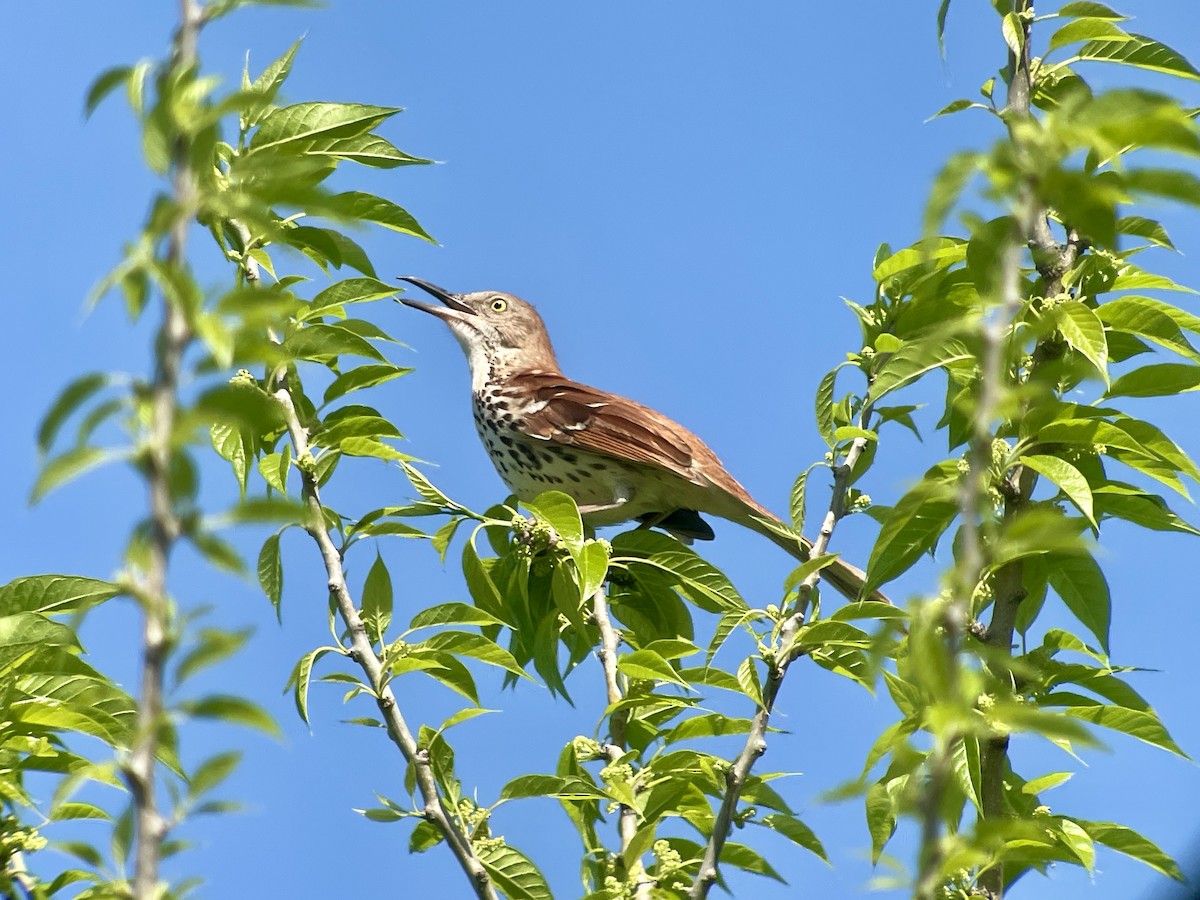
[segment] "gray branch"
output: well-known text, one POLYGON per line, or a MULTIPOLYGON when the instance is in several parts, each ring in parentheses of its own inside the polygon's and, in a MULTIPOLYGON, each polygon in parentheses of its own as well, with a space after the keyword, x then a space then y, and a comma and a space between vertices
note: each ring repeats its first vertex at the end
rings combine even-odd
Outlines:
POLYGON ((319 549, 325 566, 327 585, 350 639, 350 655, 360 666, 377 700, 389 737, 412 768, 424 805, 424 815, 442 834, 468 879, 476 896, 482 900, 499 900, 492 882, 466 834, 458 825, 440 792, 431 767, 428 751, 419 747, 399 708, 393 691, 387 683, 382 664, 373 647, 346 583, 340 553, 328 534, 316 476, 312 468, 307 431, 300 423, 285 376, 273 393, 284 413, 286 425, 302 475, 302 497, 306 516, 304 527, 319 549))
MULTIPOLYGON (((600 632, 600 648, 597 654, 601 662, 605 679, 607 702, 610 707, 625 698, 619 682, 617 665, 620 637, 613 625, 609 612, 605 589, 602 585, 592 596, 592 618, 600 632)), ((610 764, 618 762, 627 750, 626 733, 628 713, 625 709, 614 712, 609 719, 609 731, 610 741, 603 749, 610 764)), ((636 834, 638 825, 638 815, 636 809, 620 803, 618 829, 622 854, 628 850, 636 834)), ((652 882, 641 877, 644 873, 639 865, 629 874, 640 879, 635 893, 637 898, 648 897, 652 882)))
MULTIPOLYGON (((799 595, 795 609, 781 627, 776 658, 770 662, 770 670, 763 688, 763 704, 756 710, 743 748, 726 773, 726 787, 697 875, 688 892, 689 900, 703 900, 718 879, 720 855, 729 835, 739 800, 754 765, 767 749, 766 734, 776 700, 790 665, 802 654, 795 646, 796 636, 806 617, 812 592, 820 578, 820 570, 810 574, 799 587, 799 595)), ((841 465, 836 469, 831 501, 811 551, 811 557, 816 558, 825 554, 837 524, 846 514, 845 501, 853 469, 868 444, 867 438, 855 438, 841 465)), ((858 424, 865 428, 872 409, 868 404, 862 411, 858 424)))
MULTIPOLYGON (((155 373, 151 386, 151 417, 146 458, 150 513, 150 534, 147 566, 141 583, 135 591, 143 609, 141 685, 135 739, 123 772, 131 794, 136 818, 136 837, 133 897, 137 900, 150 900, 159 896, 159 868, 162 844, 169 827, 158 807, 156 787, 156 763, 163 712, 163 688, 169 614, 167 583, 169 556, 182 530, 171 498, 170 475, 178 402, 178 391, 183 355, 192 337, 184 310, 164 296, 162 323, 156 337, 155 373)), ((195 187, 186 138, 177 135, 172 149, 171 172, 173 196, 179 211, 167 238, 167 262, 176 270, 184 267, 195 187)), ((180 0, 180 22, 176 30, 171 68, 177 73, 194 67, 203 12, 194 0, 180 0)))

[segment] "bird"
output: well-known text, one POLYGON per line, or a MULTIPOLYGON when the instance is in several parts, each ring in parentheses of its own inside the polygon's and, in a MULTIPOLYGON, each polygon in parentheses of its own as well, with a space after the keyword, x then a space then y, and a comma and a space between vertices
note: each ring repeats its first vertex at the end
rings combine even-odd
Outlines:
MULTIPOLYGON (((715 535, 701 513, 732 521, 766 537, 803 562, 808 559, 813 545, 753 499, 700 438, 672 419, 635 401, 572 380, 562 372, 542 317, 531 304, 506 291, 480 291, 456 294, 415 276, 398 277, 440 301, 440 305, 404 295, 399 302, 445 321, 466 355, 470 370, 475 424, 481 439, 502 480, 519 500, 532 500, 544 491, 559 490, 574 498, 585 524, 592 528, 637 521, 644 527, 659 527, 683 541, 711 540, 715 535)), ((850 600, 862 599, 866 573, 837 557, 821 572, 824 579, 850 600)))

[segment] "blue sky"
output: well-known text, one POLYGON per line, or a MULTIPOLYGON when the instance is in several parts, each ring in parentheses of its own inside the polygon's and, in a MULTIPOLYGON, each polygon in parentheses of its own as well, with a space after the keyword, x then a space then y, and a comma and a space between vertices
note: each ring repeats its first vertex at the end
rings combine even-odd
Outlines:
MULTIPOLYGON (((989 4, 959 0, 950 13, 945 62, 937 57, 933 3, 782 4, 537 2, 333 3, 322 11, 251 10, 217 24, 201 43, 205 68, 235 82, 247 49, 255 72, 307 33, 286 93, 289 100, 345 100, 407 107, 383 132, 404 150, 445 164, 347 176, 341 184, 379 192, 411 210, 441 243, 436 247, 384 232, 362 235, 382 277, 415 273, 453 290, 506 289, 538 303, 569 375, 652 404, 697 431, 762 503, 783 513, 793 477, 824 451, 813 425, 812 397, 820 376, 857 347, 857 326, 838 298, 870 299, 870 259, 881 240, 900 246, 916 238, 928 182, 948 152, 991 142, 995 125, 983 115, 924 122, 950 100, 973 95, 1002 59, 999 31, 989 4)), ((0 506, 5 512, 0 581, 41 571, 112 575, 144 495, 132 474, 112 468, 71 485, 30 510, 25 502, 36 472, 35 424, 63 383, 87 369, 145 370, 149 326, 128 327, 118 300, 85 315, 82 300, 138 228, 155 184, 142 164, 129 112, 111 101, 85 124, 80 113, 87 84, 105 67, 163 53, 175 5, 115 1, 108 4, 23 4, 9 11, 0 39, 10 166, 0 185, 9 339, 0 374, 9 388, 0 506)), ((350 808, 374 805, 373 792, 402 797, 402 766, 382 737, 337 721, 371 713, 366 704, 342 708, 339 689, 314 686, 311 734, 280 693, 295 658, 326 640, 324 579, 310 543, 288 537, 283 627, 255 586, 209 572, 185 551, 172 570, 172 588, 186 605, 213 604, 222 624, 256 628, 250 648, 199 686, 245 693, 274 711, 287 733, 281 742, 195 725, 182 736, 189 760, 243 744, 247 760, 229 785, 248 812, 187 825, 197 848, 171 864, 172 873, 204 875, 203 896, 325 896, 393 886, 395 896, 467 896, 448 852, 407 855, 407 828, 367 823, 350 808)), ((856 897, 871 878, 861 803, 822 804, 821 792, 856 775, 872 739, 897 716, 889 703, 811 666, 796 666, 785 689, 765 770, 804 773, 785 782, 788 796, 827 845, 833 867, 777 841, 761 845, 792 886, 731 875, 739 897, 856 897)), ((1184 564, 1197 550, 1189 538, 1111 527, 1102 558, 1114 593, 1113 660, 1159 669, 1135 678, 1186 751, 1200 753, 1195 694, 1195 581, 1184 564)), ((395 420, 443 490, 479 509, 505 495, 477 442, 469 413, 467 369, 455 343, 436 320, 383 303, 373 315, 412 349, 394 348, 393 359, 418 371, 378 391, 371 401, 395 420)), ((1030 775, 1073 768, 1076 778, 1049 796, 1056 811, 1131 824, 1180 857, 1199 836, 1200 773, 1194 765, 1113 735, 1110 753, 1087 753, 1086 766, 1030 741, 1017 742, 1017 762, 1030 775)), ((574 710, 528 684, 502 695, 489 675, 486 705, 504 710, 461 727, 455 735, 460 776, 486 803, 511 776, 552 769, 563 742, 593 731, 602 700, 598 669, 591 663, 573 676, 574 710)), ((541 864, 558 896, 577 895, 577 845, 556 803, 528 801, 503 807, 494 827, 541 864)), ((790 561, 757 536, 718 524, 718 541, 702 549, 754 603, 774 602, 790 561)), ((398 621, 424 605, 466 598, 460 576, 421 545, 380 542, 397 584, 398 621)), ((920 445, 897 430, 886 439, 865 490, 887 504, 945 450, 940 434, 920 445)), ((96 663, 131 686, 136 664, 135 615, 116 603, 89 621, 83 638, 96 663)), ((1188 0, 1126 1, 1134 27, 1200 60, 1200 7, 1188 0)), ((397 470, 366 464, 339 472, 329 504, 352 514, 411 495, 397 470)), ((1162 897, 1166 879, 1102 849, 1092 897, 1162 897)), ((1200 247, 1198 219, 1167 207, 1160 211, 1183 255, 1153 261, 1185 284, 1200 282, 1189 261, 1200 247)), ((1200 448, 1194 402, 1186 398, 1143 405, 1186 448, 1200 448)), ((1073 896, 1089 887, 1087 874, 1060 866, 1049 880, 1031 877, 1012 892, 1021 899, 1073 896)), ((438 722, 456 706, 440 691, 413 690, 400 701, 411 722, 438 722)), ((837 532, 837 549, 861 562, 870 546, 871 522, 862 516, 837 532)), ((205 285, 219 290, 228 275, 199 241, 196 266, 205 285)), ((205 495, 219 508, 233 493, 228 473, 205 469, 205 495)), ((922 566, 893 589, 901 598, 930 588, 936 568, 922 566)), ((375 551, 363 546, 349 561, 358 586, 375 551)), ((1097 67, 1088 74, 1102 88, 1120 73, 1097 67)), ((911 863, 911 846, 901 837, 894 850, 911 863)), ((1197 86, 1174 84, 1196 106, 1197 86)))

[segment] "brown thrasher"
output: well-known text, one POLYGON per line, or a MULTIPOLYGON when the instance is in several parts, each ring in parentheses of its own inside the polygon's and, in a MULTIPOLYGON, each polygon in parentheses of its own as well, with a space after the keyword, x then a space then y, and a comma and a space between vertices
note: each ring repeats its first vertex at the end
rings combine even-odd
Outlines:
MULTIPOLYGON (((753 499, 698 437, 666 416, 633 401, 571 380, 562 374, 543 321, 532 305, 511 294, 492 291, 454 294, 417 277, 400 276, 442 302, 442 306, 403 297, 400 302, 443 319, 466 352, 471 372, 474 416, 478 432, 503 481, 519 499, 531 500, 546 490, 561 490, 574 498, 587 525, 602 526, 635 520, 664 529, 682 539, 713 539, 713 531, 698 513, 708 513, 737 523, 762 534, 804 562, 812 546, 753 499)), ((850 599, 859 599, 866 578, 862 571, 838 558, 821 572, 825 580, 850 599)))

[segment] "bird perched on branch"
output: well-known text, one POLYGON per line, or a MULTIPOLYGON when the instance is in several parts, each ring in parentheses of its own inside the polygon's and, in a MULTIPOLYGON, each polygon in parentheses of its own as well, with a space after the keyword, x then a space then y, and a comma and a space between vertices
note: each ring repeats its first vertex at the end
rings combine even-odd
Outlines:
MULTIPOLYGON (((400 302, 444 320, 466 353, 471 373, 474 415, 478 432, 501 478, 518 498, 529 500, 550 489, 565 492, 575 500, 586 523, 594 527, 634 521, 661 528, 682 539, 712 540, 714 533, 699 513, 722 517, 762 534, 802 561, 807 559, 812 546, 754 500, 696 435, 667 417, 636 402, 568 379, 561 371, 543 321, 532 305, 511 294, 493 291, 453 294, 420 278, 400 278, 432 295, 441 305, 404 297, 400 302)), ((825 579, 848 598, 859 599, 866 578, 862 571, 838 558, 821 572, 825 579)))

